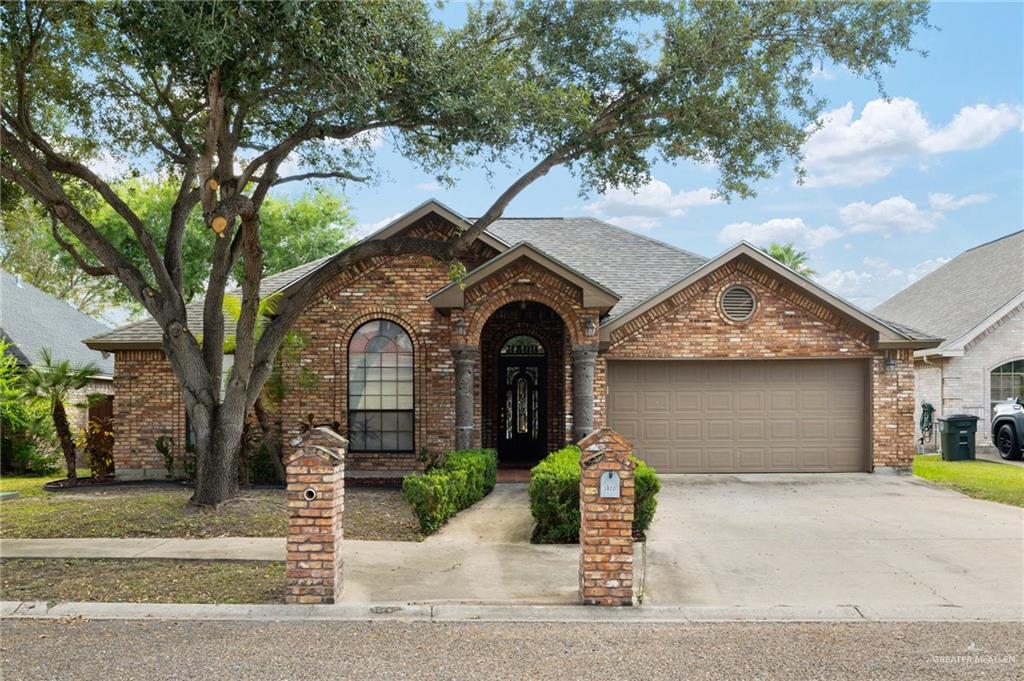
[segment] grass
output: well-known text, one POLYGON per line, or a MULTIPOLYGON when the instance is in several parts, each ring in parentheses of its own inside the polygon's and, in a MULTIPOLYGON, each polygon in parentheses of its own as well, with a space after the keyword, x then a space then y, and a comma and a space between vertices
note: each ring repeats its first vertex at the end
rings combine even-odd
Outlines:
POLYGON ((921 455, 914 458, 913 473, 917 476, 952 488, 971 497, 993 501, 1020 507, 1024 507, 1024 468, 1005 464, 983 461, 963 461, 951 462, 943 461, 939 455, 921 455))
POLYGON ((0 562, 0 597, 6 600, 204 603, 283 603, 285 566, 282 562, 123 560, 95 559, 5 559, 0 562))
MULTIPOLYGON (((52 477, 5 477, 0 480, 0 491, 19 491, 19 497, 0 501, 0 538, 174 537, 199 538, 226 536, 270 537, 285 536, 288 531, 284 490, 251 490, 215 510, 194 508, 187 504, 192 491, 186 487, 148 486, 105 487, 55 493, 43 491, 42 485, 52 477)), ((397 489, 377 488, 349 488, 346 492, 343 520, 346 539, 419 541, 421 537, 415 517, 397 489)))

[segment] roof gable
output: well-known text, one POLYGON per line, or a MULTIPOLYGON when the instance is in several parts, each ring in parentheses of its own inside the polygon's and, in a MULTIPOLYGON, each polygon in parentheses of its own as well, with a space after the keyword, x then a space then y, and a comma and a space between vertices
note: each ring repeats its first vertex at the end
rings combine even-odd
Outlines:
POLYGON ((541 267, 550 271, 580 288, 583 293, 583 306, 605 310, 612 308, 619 301, 619 296, 609 289, 545 253, 528 242, 521 242, 512 247, 466 274, 462 281, 449 284, 428 296, 428 300, 435 307, 441 309, 462 307, 465 303, 465 290, 503 270, 521 259, 527 259, 541 267))
POLYGON ((945 339, 939 350, 956 350, 997 321, 1024 299, 1024 231, 1019 231, 968 250, 909 286, 875 308, 873 313, 898 323, 911 326, 945 339))
POLYGON ((0 271, 0 333, 16 347, 15 357, 23 364, 34 364, 40 361, 42 348, 50 348, 55 360, 66 360, 76 367, 83 367, 91 363, 97 366, 102 377, 113 376, 113 359, 89 349, 82 340, 110 329, 105 325, 77 310, 64 301, 56 298, 4 271, 0 271))
POLYGON ((696 283, 712 272, 738 259, 745 259, 753 262, 789 283, 806 295, 841 314, 874 333, 878 347, 904 347, 909 348, 934 347, 940 340, 914 333, 912 330, 892 325, 862 310, 833 294, 819 285, 788 268, 744 240, 686 275, 646 300, 621 314, 601 327, 601 341, 606 342, 611 341, 611 333, 667 300, 677 293, 696 283))

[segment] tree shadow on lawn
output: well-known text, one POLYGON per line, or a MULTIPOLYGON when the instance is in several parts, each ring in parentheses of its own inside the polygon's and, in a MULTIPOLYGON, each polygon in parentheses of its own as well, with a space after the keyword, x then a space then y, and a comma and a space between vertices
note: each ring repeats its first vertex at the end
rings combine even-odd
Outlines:
MULTIPOLYGON (((178 537, 203 538, 230 536, 253 537, 283 537, 288 533, 284 489, 253 489, 215 509, 203 509, 188 505, 191 489, 152 485, 98 488, 54 493, 40 492, 18 479, 19 492, 26 491, 16 498, 0 501, 0 538, 178 537)), ((415 517, 397 489, 352 487, 346 490, 344 521, 345 538, 350 539, 406 541, 419 541, 421 537, 415 517)), ((39 478, 38 486, 46 480, 39 478)))

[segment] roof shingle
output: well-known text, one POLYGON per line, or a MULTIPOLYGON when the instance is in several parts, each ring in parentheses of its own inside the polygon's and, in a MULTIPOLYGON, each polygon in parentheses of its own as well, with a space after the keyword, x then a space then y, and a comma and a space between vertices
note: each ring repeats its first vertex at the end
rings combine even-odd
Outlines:
POLYGON ((1024 229, 968 250, 898 293, 875 308, 872 312, 881 318, 946 339, 939 349, 952 345, 1010 301, 1024 292, 1024 229))

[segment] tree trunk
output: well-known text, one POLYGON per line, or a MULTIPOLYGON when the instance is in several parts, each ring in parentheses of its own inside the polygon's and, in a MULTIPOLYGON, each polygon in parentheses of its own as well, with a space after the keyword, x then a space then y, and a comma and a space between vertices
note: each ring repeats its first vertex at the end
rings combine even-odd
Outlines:
POLYGON ((72 486, 77 485, 76 456, 76 448, 63 403, 59 400, 53 400, 52 415, 55 428, 66 462, 68 484, 72 486))
POLYGON ((198 404, 193 410, 192 422, 196 443, 196 480, 194 493, 190 501, 193 505, 206 506, 214 506, 237 495, 239 491, 238 470, 242 434, 240 424, 225 423, 198 404))
POLYGON ((274 467, 277 482, 284 482, 286 473, 282 460, 282 456, 280 439, 269 414, 266 409, 261 397, 258 397, 254 404, 254 411, 262 433, 263 442, 267 444, 271 448, 270 457, 274 467))

